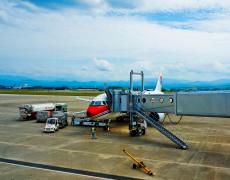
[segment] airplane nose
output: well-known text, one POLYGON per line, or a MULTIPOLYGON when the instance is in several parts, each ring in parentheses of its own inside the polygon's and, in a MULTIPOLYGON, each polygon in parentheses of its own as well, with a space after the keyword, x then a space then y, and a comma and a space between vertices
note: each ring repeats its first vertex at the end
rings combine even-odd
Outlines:
POLYGON ((92 115, 92 114, 87 108, 86 115, 87 113, 87 117, 91 117, 92 115))
POLYGON ((95 116, 108 110, 109 110, 108 106, 90 106, 88 107, 86 112, 88 117, 90 117, 95 116))
POLYGON ((88 117, 90 117, 94 116, 95 112, 94 113, 94 108, 90 106, 87 108, 87 109, 86 113, 88 117))

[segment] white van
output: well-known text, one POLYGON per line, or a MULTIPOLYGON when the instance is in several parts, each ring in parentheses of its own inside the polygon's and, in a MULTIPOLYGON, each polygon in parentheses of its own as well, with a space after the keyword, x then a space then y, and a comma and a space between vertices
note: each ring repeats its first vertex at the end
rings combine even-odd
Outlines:
POLYGON ((58 131, 59 127, 58 118, 48 118, 44 129, 44 132, 53 132, 58 131))

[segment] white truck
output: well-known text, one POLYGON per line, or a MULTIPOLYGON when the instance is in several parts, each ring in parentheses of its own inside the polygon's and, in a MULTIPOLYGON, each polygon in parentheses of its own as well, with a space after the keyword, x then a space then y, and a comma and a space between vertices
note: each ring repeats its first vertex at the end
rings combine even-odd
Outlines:
POLYGON ((58 131, 59 127, 58 118, 48 118, 46 124, 44 128, 44 132, 53 132, 58 131))
POLYGON ((20 118, 21 120, 25 120, 36 119, 37 112, 42 111, 53 111, 55 108, 55 104, 53 103, 45 103, 41 104, 26 104, 19 106, 19 112, 20 118))
POLYGON ((54 111, 58 111, 67 112, 67 104, 65 103, 45 103, 41 104, 26 104, 19 106, 19 112, 21 121, 22 120, 26 120, 37 119, 37 122, 46 122, 47 118, 52 117, 52 115, 54 111))

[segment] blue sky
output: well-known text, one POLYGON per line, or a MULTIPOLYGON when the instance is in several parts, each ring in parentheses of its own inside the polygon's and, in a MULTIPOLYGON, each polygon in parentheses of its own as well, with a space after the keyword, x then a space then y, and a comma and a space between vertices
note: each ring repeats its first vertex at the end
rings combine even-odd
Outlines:
POLYGON ((127 80, 131 69, 138 71, 143 70, 146 76, 155 78, 161 70, 166 78, 193 80, 205 80, 230 79, 230 0, 219 1, 209 0, 170 0, 132 0, 128 1, 120 0, 43 0, 0 0, 0 75, 14 75, 27 76, 39 79, 51 78, 56 79, 65 79, 81 81, 96 80, 127 80))

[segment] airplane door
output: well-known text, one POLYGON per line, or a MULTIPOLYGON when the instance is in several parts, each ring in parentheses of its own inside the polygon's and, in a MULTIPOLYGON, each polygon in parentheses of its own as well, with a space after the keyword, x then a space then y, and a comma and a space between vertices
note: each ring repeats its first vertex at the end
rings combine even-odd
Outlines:
POLYGON ((120 108, 121 112, 126 112, 128 107, 128 95, 121 95, 120 98, 120 108))

